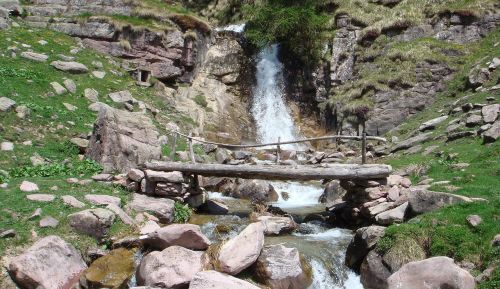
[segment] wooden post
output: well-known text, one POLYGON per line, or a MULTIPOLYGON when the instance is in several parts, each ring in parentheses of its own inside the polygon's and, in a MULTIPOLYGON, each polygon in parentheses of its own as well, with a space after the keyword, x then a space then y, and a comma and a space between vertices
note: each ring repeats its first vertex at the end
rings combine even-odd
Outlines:
POLYGON ((280 147, 280 137, 278 137, 277 152, 277 158, 276 163, 279 163, 280 161, 281 148, 280 147))
POLYGON ((191 134, 190 132, 188 141, 189 145, 189 150, 191 161, 194 165, 196 163, 193 147, 193 142, 191 136, 192 138, 192 132, 191 134))
POLYGON ((172 162, 173 160, 174 162, 175 158, 176 150, 178 134, 177 131, 174 135, 174 138, 172 146, 170 158, 172 162))
POLYGON ((366 164, 366 132, 363 132, 362 135, 362 164, 366 164))

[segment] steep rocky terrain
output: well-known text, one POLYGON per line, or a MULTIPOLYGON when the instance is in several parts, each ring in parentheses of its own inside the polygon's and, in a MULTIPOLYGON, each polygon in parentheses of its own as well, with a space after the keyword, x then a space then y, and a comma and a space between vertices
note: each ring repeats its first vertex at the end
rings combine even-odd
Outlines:
POLYGON ((429 279, 436 288, 498 288, 500 280, 498 214, 499 210, 500 64, 499 4, 491 0, 458 1, 360 0, 260 1, 206 0, 202 1, 132 0, 0 0, 0 288, 148 288, 139 285, 169 288, 321 288, 359 286, 366 288, 420 288, 429 279), (260 49, 273 42, 280 42, 278 58, 283 65, 284 84, 279 87, 300 138, 328 133, 382 136, 388 141, 368 141, 368 163, 392 164, 393 172, 374 180, 326 180, 316 185, 323 194, 297 212, 281 204, 314 191, 309 183, 286 185, 269 181, 203 177, 175 172, 157 171, 144 163, 163 160, 244 165, 278 163, 285 166, 335 167, 337 163, 361 163, 361 151, 358 141, 315 142, 281 150, 230 150, 210 144, 189 144, 177 131, 208 140, 226 143, 255 143, 259 123, 252 111, 260 49))

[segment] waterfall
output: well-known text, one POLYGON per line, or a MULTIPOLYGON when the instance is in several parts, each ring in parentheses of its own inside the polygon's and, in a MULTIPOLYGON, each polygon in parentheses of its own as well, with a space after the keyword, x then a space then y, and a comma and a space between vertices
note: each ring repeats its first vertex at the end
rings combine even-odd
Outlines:
MULTIPOLYGON (((283 66, 278 57, 279 46, 275 44, 263 49, 258 55, 258 59, 256 76, 257 82, 253 93, 252 114, 256 123, 257 135, 257 140, 262 143, 276 142, 280 136, 281 141, 295 140, 297 135, 293 120, 284 100, 284 87, 283 66)), ((284 145, 284 149, 297 149, 297 145, 284 145)))

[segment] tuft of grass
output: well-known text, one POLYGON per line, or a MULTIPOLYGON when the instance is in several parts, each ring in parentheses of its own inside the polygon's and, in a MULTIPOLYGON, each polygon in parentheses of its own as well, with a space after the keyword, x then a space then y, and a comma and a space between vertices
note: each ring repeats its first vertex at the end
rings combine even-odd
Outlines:
POLYGON ((176 202, 174 208, 174 222, 177 223, 186 223, 189 221, 190 217, 193 214, 192 210, 187 204, 183 204, 179 202, 176 202))

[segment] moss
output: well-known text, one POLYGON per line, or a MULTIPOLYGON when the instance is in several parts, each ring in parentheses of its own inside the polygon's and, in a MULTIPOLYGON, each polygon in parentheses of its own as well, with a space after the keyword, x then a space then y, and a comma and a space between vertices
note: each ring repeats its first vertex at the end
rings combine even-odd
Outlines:
POLYGON ((396 239, 388 251, 384 254, 383 258, 385 263, 390 264, 391 268, 393 272, 397 271, 400 267, 409 262, 418 261, 422 260, 426 258, 426 254, 422 248, 415 239, 410 238, 406 237, 402 237, 396 239))
POLYGON ((198 95, 196 95, 194 99, 195 103, 202 107, 206 108, 208 105, 208 103, 204 95, 200 94, 198 95))

